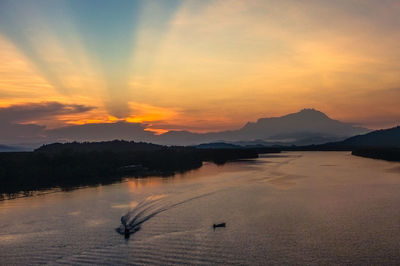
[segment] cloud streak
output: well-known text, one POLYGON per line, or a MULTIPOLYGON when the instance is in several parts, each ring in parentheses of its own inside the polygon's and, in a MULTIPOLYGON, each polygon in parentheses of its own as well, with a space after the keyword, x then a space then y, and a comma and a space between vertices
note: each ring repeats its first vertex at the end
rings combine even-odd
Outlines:
POLYGON ((20 124, 35 123, 40 124, 40 120, 56 119, 61 116, 65 115, 78 114, 85 113, 94 109, 94 107, 77 104, 64 104, 56 102, 41 102, 39 103, 26 103, 8 106, 9 107, 0 107, 0 123, 7 123, 20 124))

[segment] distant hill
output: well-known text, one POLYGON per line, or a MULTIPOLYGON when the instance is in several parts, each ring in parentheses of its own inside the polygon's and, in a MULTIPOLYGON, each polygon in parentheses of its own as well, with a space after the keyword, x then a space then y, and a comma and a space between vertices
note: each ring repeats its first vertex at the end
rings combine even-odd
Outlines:
POLYGON ((171 131, 161 135, 154 139, 155 142, 163 144, 195 145, 200 143, 215 142, 250 142, 254 141, 280 145, 284 144, 291 145, 291 144, 300 145, 319 144, 329 142, 342 140, 348 137, 368 132, 368 129, 341 122, 330 118, 323 113, 314 109, 304 109, 298 112, 279 117, 265 118, 258 119, 258 122, 249 122, 243 127, 237 130, 201 134, 184 131, 171 131))
POLYGON ((13 146, 1 145, 0 146, 0 152, 11 152, 24 150, 22 148, 13 146))
POLYGON ((195 146, 196 148, 201 149, 238 149, 243 147, 239 145, 237 145, 221 142, 217 142, 215 143, 206 143, 195 146))
POLYGON ((355 148, 382 147, 380 148, 391 147, 389 148, 396 147, 400 147, 400 126, 388 129, 377 130, 363 135, 359 135, 351 137, 343 141, 331 143, 328 143, 321 146, 338 146, 355 148))

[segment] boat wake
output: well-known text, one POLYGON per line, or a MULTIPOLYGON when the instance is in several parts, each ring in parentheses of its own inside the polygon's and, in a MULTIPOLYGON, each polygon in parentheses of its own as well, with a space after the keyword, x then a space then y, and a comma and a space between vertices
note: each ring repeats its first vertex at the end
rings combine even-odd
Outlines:
POLYGON ((169 197, 166 195, 154 197, 149 197, 141 202, 133 209, 123 216, 121 218, 121 225, 115 230, 120 234, 129 237, 129 235, 133 234, 140 230, 142 224, 157 215, 170 209, 194 200, 214 194, 216 192, 211 192, 191 197, 182 199, 182 196, 173 196, 169 197))

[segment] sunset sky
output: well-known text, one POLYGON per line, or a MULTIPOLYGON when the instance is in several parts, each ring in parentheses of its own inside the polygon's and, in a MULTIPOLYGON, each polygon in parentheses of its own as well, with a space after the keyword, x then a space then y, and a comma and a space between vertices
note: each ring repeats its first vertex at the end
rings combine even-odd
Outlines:
POLYGON ((0 124, 32 124, 54 128, 71 124, 97 123, 122 121, 146 124, 147 129, 160 133, 169 130, 185 130, 201 132, 238 128, 248 121, 254 121, 261 117, 279 116, 305 108, 315 108, 335 119, 371 128, 391 127, 400 123, 400 0, 248 0, 194 1, 161 0, 157 1, 47 0, 0 0, 0 124))

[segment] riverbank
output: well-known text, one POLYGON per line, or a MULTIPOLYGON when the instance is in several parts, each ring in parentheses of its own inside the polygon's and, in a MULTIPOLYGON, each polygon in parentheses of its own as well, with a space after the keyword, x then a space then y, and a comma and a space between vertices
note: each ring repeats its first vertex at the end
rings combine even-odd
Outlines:
POLYGON ((356 149, 352 151, 352 155, 369 158, 375 159, 379 159, 389 161, 395 161, 400 162, 400 148, 364 148, 362 149, 356 149))
POLYGON ((218 164, 222 164, 233 160, 257 158, 260 151, 255 149, 198 149, 191 147, 170 147, 146 143, 140 143, 121 141, 111 141, 109 142, 53 144, 46 145, 32 152, 16 152, 0 153, 0 195, 10 195, 16 193, 55 188, 68 189, 80 186, 107 184, 119 181, 124 177, 171 176, 178 172, 183 172, 201 167, 204 162, 212 162, 218 164))

